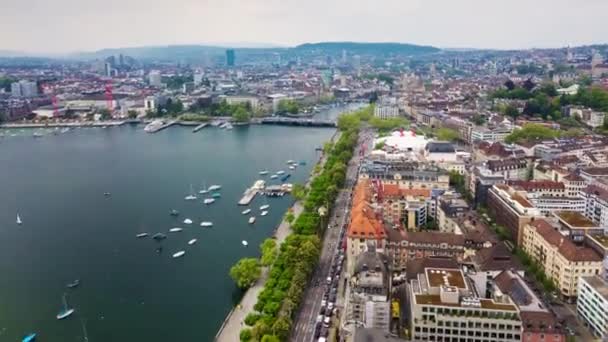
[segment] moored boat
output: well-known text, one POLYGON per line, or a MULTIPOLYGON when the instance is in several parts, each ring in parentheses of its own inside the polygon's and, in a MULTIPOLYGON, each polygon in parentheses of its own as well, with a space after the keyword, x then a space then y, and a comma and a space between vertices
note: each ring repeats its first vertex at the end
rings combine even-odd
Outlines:
POLYGON ((183 231, 183 228, 175 227, 170 229, 169 228, 169 232, 179 232, 183 231))
POLYGON ((188 244, 191 245, 195 244, 197 241, 197 239, 190 239, 192 240, 188 241, 188 244))
POLYGON ((251 216, 248 221, 249 224, 253 224, 255 221, 255 216, 251 216))
POLYGON ((213 225, 213 223, 209 221, 204 221, 200 223, 200 226, 203 227, 212 227, 213 225))
POLYGON ((148 236, 148 233, 140 233, 135 236, 138 238, 143 238, 148 236))
POLYGON ((266 216, 268 213, 268 211, 262 211, 260 215, 262 216, 266 216))
POLYGON ((174 258, 177 258, 182 257, 185 253, 185 251, 179 251, 175 253, 171 256, 174 258))
POLYGON ((247 209, 241 212, 243 213, 241 214, 245 215, 249 214, 251 211, 251 209, 247 209))
POLYGON ((203 203, 209 205, 207 204, 211 204, 215 202, 215 199, 213 198, 207 198, 205 199, 204 199, 203 203))
POLYGON ((31 342, 35 341, 37 335, 36 333, 32 333, 27 335, 22 339, 22 342, 31 342))

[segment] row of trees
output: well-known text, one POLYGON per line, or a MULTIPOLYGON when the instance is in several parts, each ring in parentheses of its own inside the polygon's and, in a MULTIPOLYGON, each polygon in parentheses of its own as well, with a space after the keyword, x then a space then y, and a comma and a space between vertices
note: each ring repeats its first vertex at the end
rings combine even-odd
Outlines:
POLYGON ((353 150, 357 143, 359 118, 352 119, 357 113, 343 115, 346 124, 341 125, 341 138, 334 144, 325 144, 326 161, 322 168, 316 168, 317 173, 307 189, 299 185, 294 188, 296 194, 303 202, 304 211, 296 218, 291 211, 287 213, 285 219, 292 224, 292 232, 279 248, 267 240, 262 245, 261 265, 270 265, 269 276, 254 307, 255 311, 246 316, 245 323, 249 326, 240 332, 240 341, 288 341, 294 315, 300 303, 307 283, 319 258, 321 246, 320 236, 325 226, 323 221, 335 199, 339 188, 344 184, 347 165, 352 156, 353 150), (357 124, 350 124, 356 120, 357 124))
POLYGON ((577 128, 572 128, 565 131, 553 129, 541 124, 535 124, 531 123, 523 126, 523 128, 514 130, 512 133, 505 138, 505 142, 510 143, 520 143, 528 141, 534 141, 547 139, 575 137, 583 135, 585 132, 577 128))

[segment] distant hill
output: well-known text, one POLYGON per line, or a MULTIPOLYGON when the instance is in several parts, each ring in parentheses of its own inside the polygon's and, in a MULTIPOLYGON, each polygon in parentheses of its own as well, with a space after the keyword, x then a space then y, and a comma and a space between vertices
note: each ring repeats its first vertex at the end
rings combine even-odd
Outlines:
POLYGON ((395 43, 376 43, 354 42, 321 42, 319 43, 309 43, 296 46, 295 49, 301 51, 319 51, 328 54, 341 54, 343 50, 345 50, 350 53, 364 55, 389 55, 393 54, 406 55, 418 55, 435 53, 441 51, 440 49, 430 46, 424 46, 411 44, 395 43))

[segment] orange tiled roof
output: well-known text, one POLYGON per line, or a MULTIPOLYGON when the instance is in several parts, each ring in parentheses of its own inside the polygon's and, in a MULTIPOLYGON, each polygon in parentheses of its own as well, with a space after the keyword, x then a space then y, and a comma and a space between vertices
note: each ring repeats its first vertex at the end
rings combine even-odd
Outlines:
POLYGON ((399 186, 395 184, 383 184, 383 195, 386 197, 404 197, 408 196, 419 197, 431 197, 431 189, 407 189, 399 188, 399 186))
POLYGON ((353 196, 353 202, 350 217, 350 223, 348 229, 348 236, 352 237, 374 239, 381 239, 385 237, 385 234, 383 226, 381 222, 376 216, 373 210, 369 204, 369 200, 372 191, 369 180, 360 180, 356 186, 353 196))

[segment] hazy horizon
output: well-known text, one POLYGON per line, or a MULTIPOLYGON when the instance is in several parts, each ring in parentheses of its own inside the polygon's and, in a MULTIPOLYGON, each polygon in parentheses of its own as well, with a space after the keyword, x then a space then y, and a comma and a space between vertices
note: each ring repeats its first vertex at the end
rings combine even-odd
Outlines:
POLYGON ((288 47, 304 43, 332 41, 376 42, 395 42, 449 48, 502 49, 554 48, 607 43, 608 25, 603 24, 603 14, 608 11, 608 0, 586 0, 580 3, 569 0, 550 0, 498 2, 479 0, 462 0, 457 2, 445 0, 380 0, 372 3, 364 0, 346 0, 297 2, 292 0, 177 0, 171 3, 154 0, 132 0, 125 2, 117 0, 90 0, 85 3, 74 0, 58 0, 51 2, 40 0, 22 0, 5 7, 0 29, 8 33, 0 46, 0 51, 13 51, 32 54, 61 54, 96 51, 100 49, 180 45, 268 45, 288 47))

